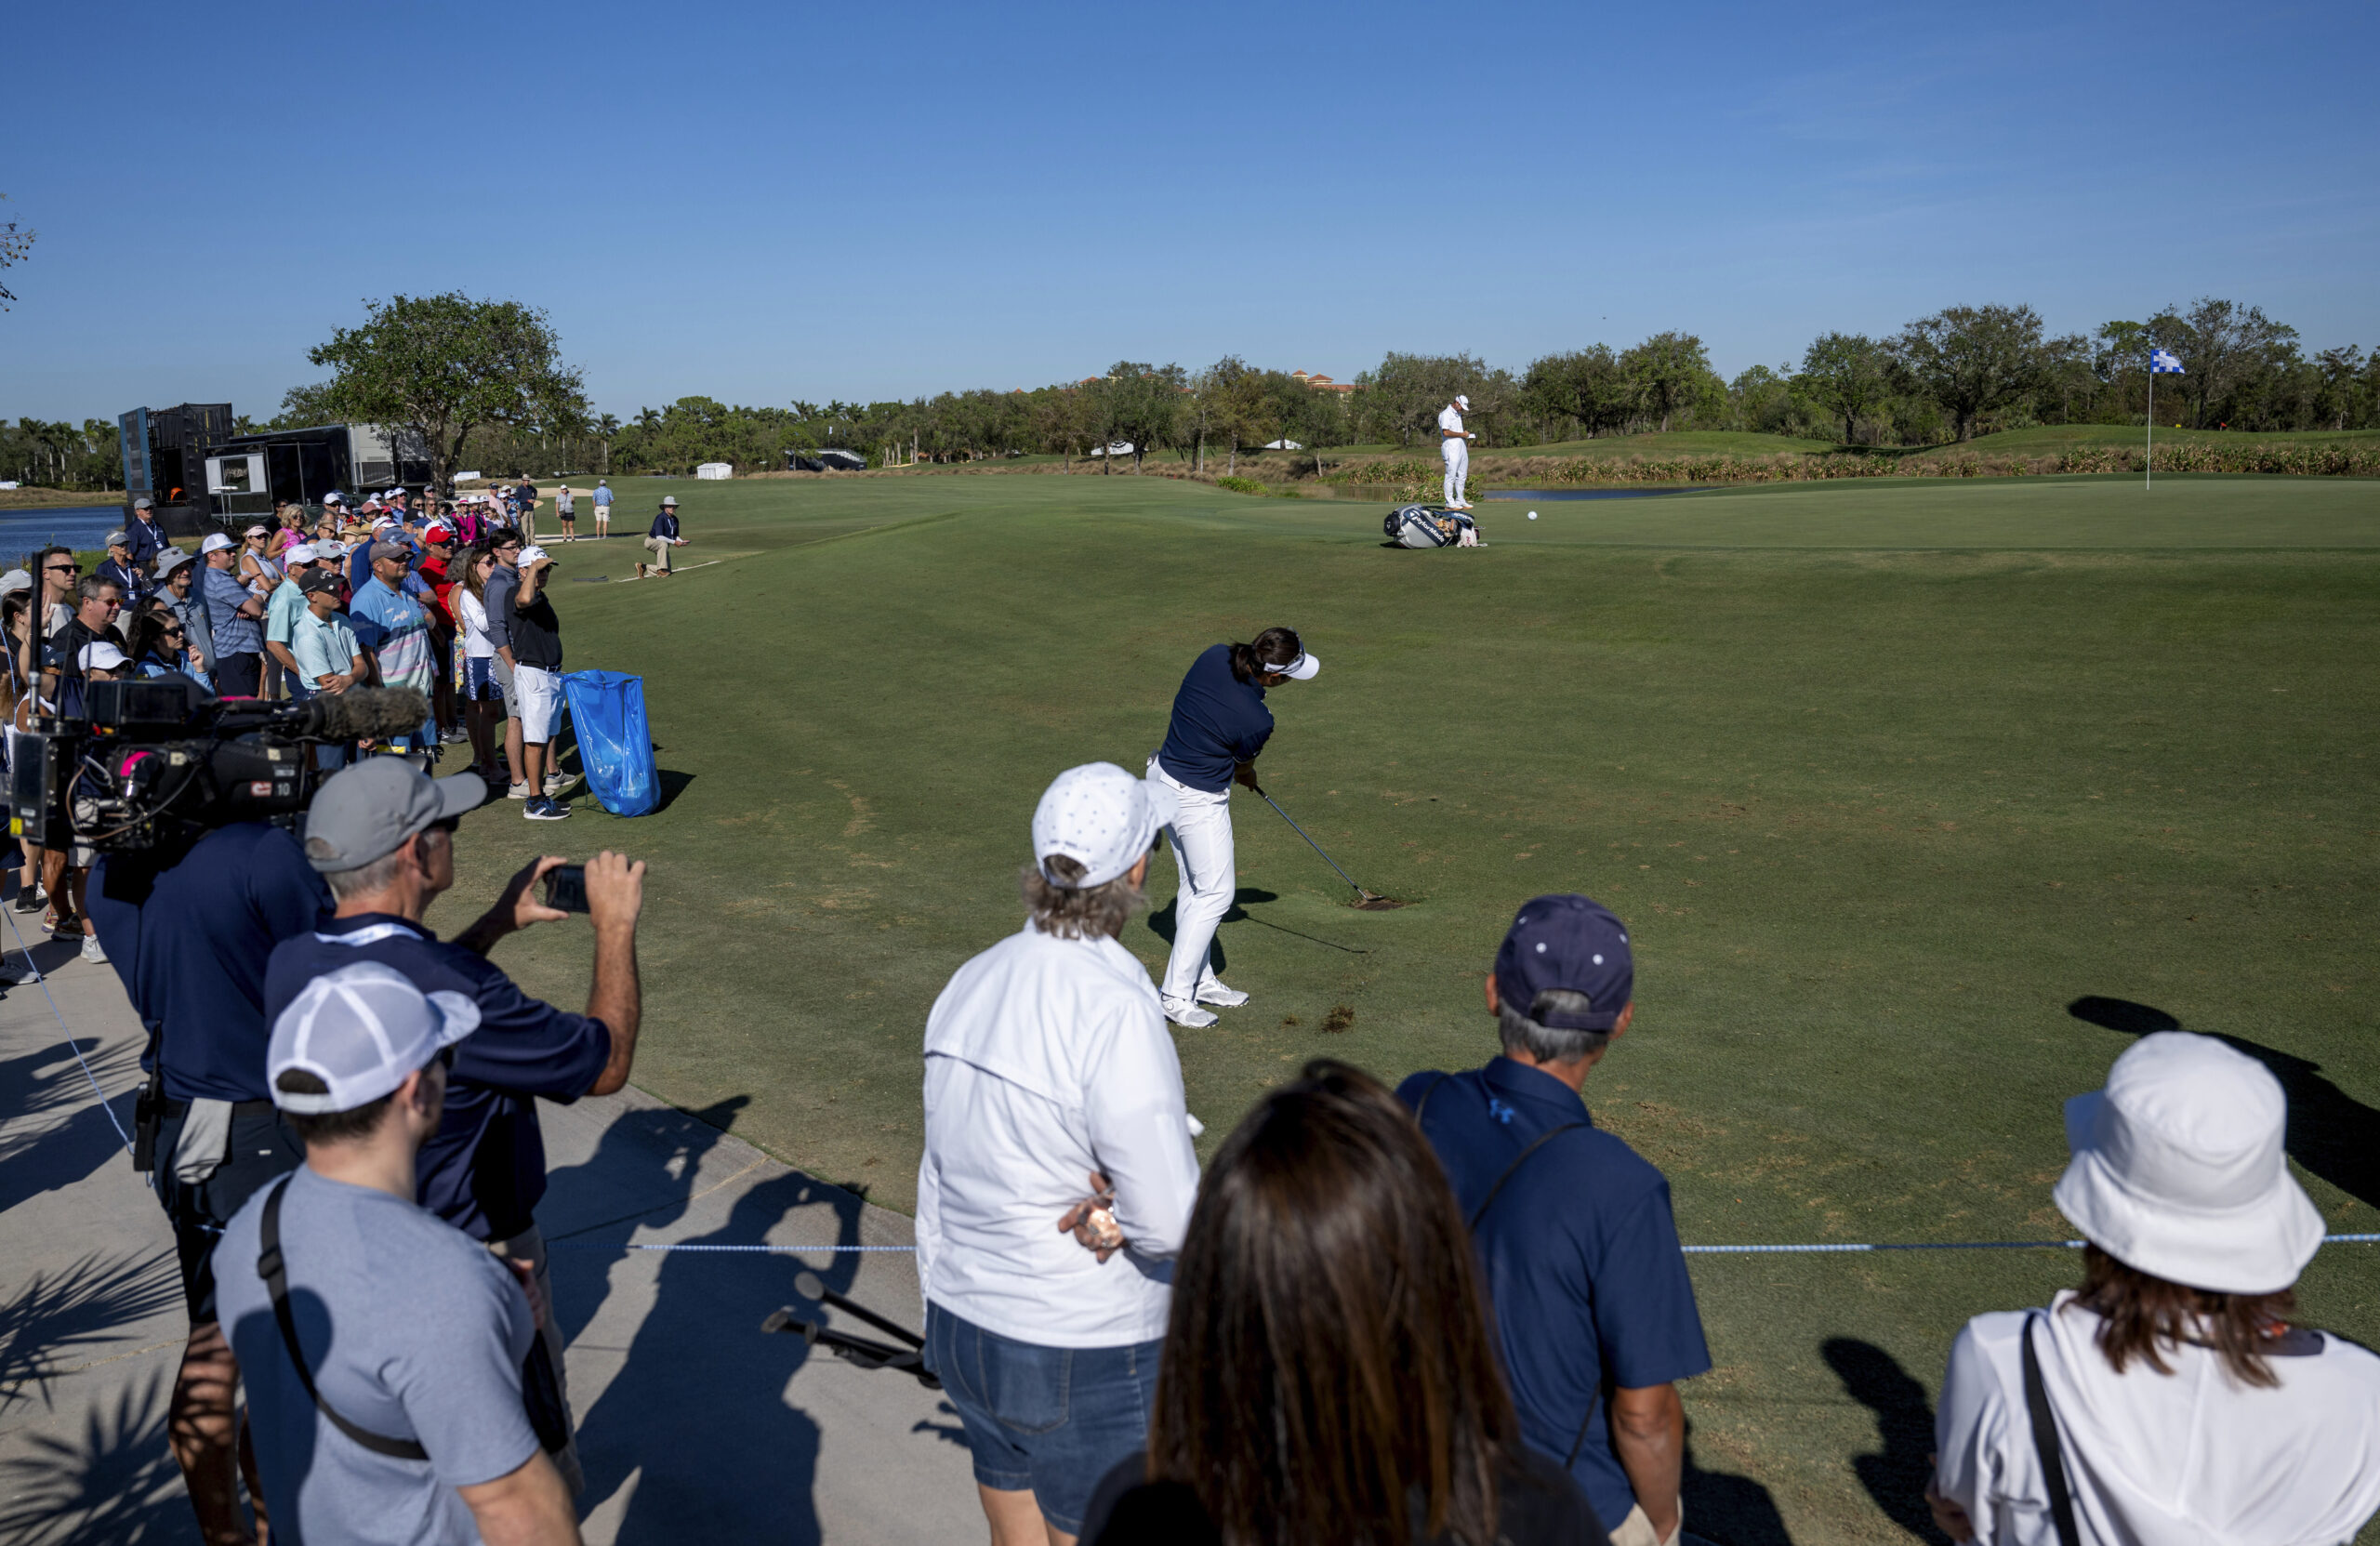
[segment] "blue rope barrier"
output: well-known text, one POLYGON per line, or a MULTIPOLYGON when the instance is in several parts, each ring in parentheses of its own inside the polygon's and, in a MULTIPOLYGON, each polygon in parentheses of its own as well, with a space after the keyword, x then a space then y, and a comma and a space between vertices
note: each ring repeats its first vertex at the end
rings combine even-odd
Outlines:
MULTIPOLYGON (((1971 1249, 2080 1249, 2086 1243, 2081 1240, 2045 1241, 1874 1243, 1682 1246, 1685 1254, 1814 1254, 1971 1249)), ((748 1253, 914 1253, 915 1246, 888 1246, 588 1242, 550 1241, 548 1249, 678 1251, 748 1253)), ((2380 1243, 2380 1233, 2326 1235, 2323 1244, 2380 1243)))
POLYGON ((34 962, 11 909, 0 909, 0 916, 6 916, 9 932, 17 939, 18 946, 34 981, 38 983, 55 1018, 67 1037, 67 1042, 100 1105, 117 1132, 127 1154, 136 1153, 133 1139, 113 1109, 79 1045, 79 1039, 65 1021, 44 973, 34 962))

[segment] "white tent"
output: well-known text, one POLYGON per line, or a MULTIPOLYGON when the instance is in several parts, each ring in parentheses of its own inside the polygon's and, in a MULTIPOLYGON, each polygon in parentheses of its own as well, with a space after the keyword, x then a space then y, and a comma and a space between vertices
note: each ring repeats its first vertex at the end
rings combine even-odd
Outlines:
POLYGON ((731 464, 717 462, 699 464, 695 470, 695 477, 700 480, 720 481, 731 479, 733 475, 733 468, 731 464))
POLYGON ((1295 451, 1306 448, 1301 443, 1288 439, 1281 439, 1265 444, 1262 449, 1295 451))
POLYGON ((1094 447, 1086 453, 1087 456, 1093 457, 1104 456, 1129 456, 1133 454, 1135 448, 1130 442, 1114 442, 1104 448, 1094 447))

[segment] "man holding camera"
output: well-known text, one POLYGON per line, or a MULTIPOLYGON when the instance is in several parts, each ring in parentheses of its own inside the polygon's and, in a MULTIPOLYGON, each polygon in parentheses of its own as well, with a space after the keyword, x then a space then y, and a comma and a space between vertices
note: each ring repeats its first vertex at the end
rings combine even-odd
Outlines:
MULTIPOLYGON (((569 916, 535 899, 532 889, 564 862, 544 857, 517 873, 492 907, 453 941, 442 941, 421 922, 430 902, 455 883, 455 833, 461 816, 488 799, 488 786, 474 772, 433 781, 399 758, 373 757, 326 781, 309 809, 306 854, 336 897, 336 916, 275 948, 267 975, 265 1004, 277 1016, 317 977, 361 960, 392 967, 425 992, 461 993, 479 1008, 479 1029, 458 1051, 439 1130, 420 1153, 418 1190, 420 1204, 506 1260, 524 1263, 547 1292, 546 1250, 533 1213, 546 1187, 545 1156, 534 1102, 538 1095, 560 1102, 616 1092, 628 1079, 641 1018, 634 941, 645 865, 602 852, 584 868, 585 903, 595 935, 594 976, 585 1014, 574 1014, 525 995, 486 956, 510 932, 569 916)), ((562 1398, 560 1332, 549 1322, 543 1340, 558 1404, 562 1398)), ((555 1457, 575 1493, 580 1481, 574 1450, 555 1457)))
POLYGON ((191 1327, 169 1410, 169 1438, 205 1537, 210 1542, 245 1540, 235 1468, 237 1363, 218 1323, 210 1254, 224 1226, 258 1187, 298 1164, 302 1145, 276 1111, 264 1074, 271 1024, 264 1012, 266 963, 276 944, 312 930, 332 906, 331 894, 288 830, 261 822, 242 821, 152 850, 100 855, 90 873, 86 899, 90 918, 151 1040, 142 1061, 152 1077, 136 1110, 139 1168, 148 1168, 171 1224, 191 1327))
POLYGON ((440 1127, 449 1066, 480 1020, 469 999, 424 993, 390 968, 357 962, 313 981, 275 1022, 266 1071, 276 1100, 305 1143, 305 1163, 240 1209, 215 1252, 224 1316, 244 1368, 256 1460, 276 1539, 576 1544, 576 1514, 524 1397, 524 1362, 534 1344, 536 1310, 511 1274, 416 1204, 416 1153, 440 1127))
POLYGON ((1595 1128, 1580 1097, 1586 1077, 1633 1021, 1633 956, 1624 924, 1606 908, 1580 894, 1537 896, 1517 912, 1486 984, 1487 1011, 1498 1019, 1503 1055, 1471 1072, 1415 1074, 1398 1090, 1443 1163, 1469 1224, 1495 1309, 1500 1343, 1526 1444, 1562 1462, 1611 1530, 1613 1546, 1671 1546, 1681 1538, 1685 1415, 1674 1383, 1712 1367, 1675 1229, 1666 1178, 1619 1138, 1595 1128))

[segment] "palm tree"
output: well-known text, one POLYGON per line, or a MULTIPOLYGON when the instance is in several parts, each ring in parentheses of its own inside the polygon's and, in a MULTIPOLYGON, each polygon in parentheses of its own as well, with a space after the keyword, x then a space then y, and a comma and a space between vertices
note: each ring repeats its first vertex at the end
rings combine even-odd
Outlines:
POLYGON ((602 473, 608 477, 608 457, 611 440, 617 434, 621 427, 616 416, 607 413, 600 416, 595 425, 596 431, 602 443, 602 473))

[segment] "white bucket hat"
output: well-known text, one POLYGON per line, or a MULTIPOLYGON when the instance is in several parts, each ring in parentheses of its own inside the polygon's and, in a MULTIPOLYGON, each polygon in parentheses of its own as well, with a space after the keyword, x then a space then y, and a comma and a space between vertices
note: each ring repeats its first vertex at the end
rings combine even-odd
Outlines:
POLYGON ((1179 813, 1178 796, 1163 784, 1139 778, 1113 763, 1101 762, 1078 766, 1060 774, 1046 790, 1035 813, 1032 832, 1037 865, 1051 883, 1084 890, 1103 885, 1125 874, 1152 846, 1159 829, 1172 824, 1179 813), (1060 854, 1085 865, 1085 874, 1076 881, 1063 881, 1050 873, 1046 861, 1060 854))
POLYGON ((2262 1064, 2211 1037, 2175 1030, 2145 1037, 2115 1061, 2104 1090, 2075 1096, 2064 1105, 2071 1161, 2053 1192, 2057 1207, 2093 1244, 2136 1271, 2202 1290, 2255 1294, 2278 1292, 2294 1283, 2322 1243, 2324 1221, 2288 1170, 2283 1147, 2288 1104, 2279 1082, 2262 1064))

